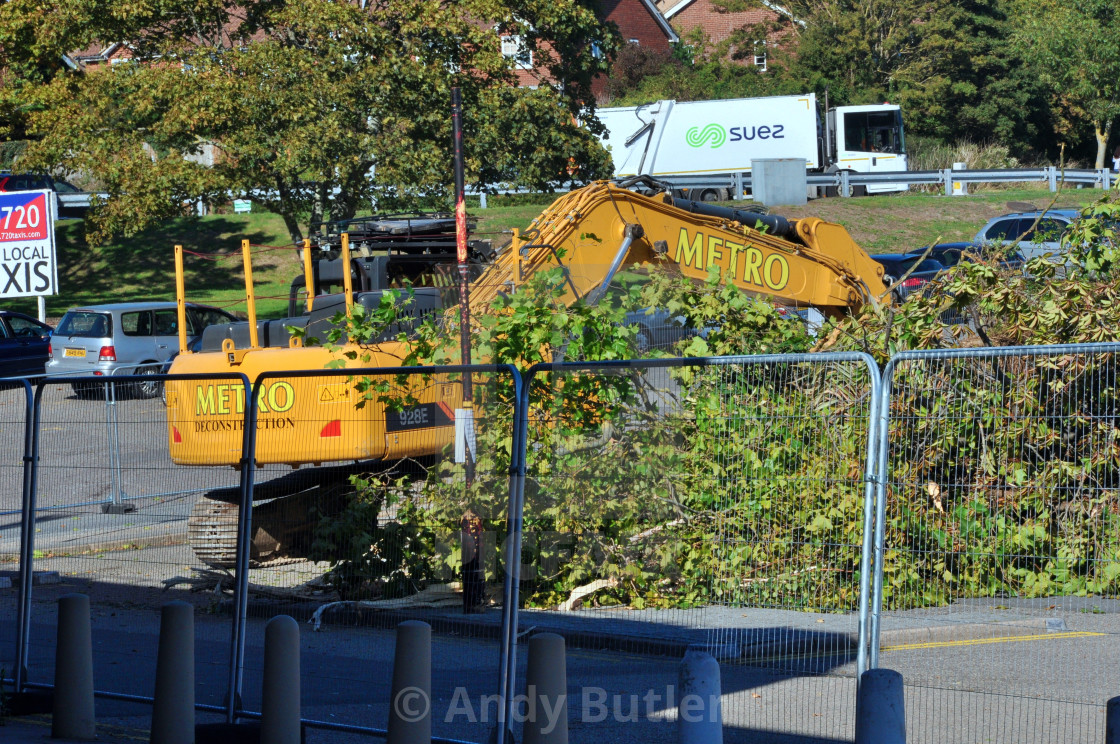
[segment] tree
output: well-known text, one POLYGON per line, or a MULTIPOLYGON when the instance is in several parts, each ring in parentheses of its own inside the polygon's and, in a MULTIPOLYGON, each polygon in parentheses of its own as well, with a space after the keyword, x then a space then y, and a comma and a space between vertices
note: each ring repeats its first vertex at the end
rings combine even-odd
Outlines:
MULTIPOLYGON (((778 37, 782 41, 773 48, 767 76, 782 80, 784 86, 820 92, 827 88, 832 102, 857 104, 889 100, 902 105, 911 132, 947 141, 999 139, 1014 150, 1034 147, 1047 109, 1041 87, 1010 43, 1010 25, 1005 15, 1004 0, 944 0, 887 2, 883 0, 793 0, 787 3, 765 5, 778 13, 777 19, 737 30, 731 38, 742 54, 751 39, 778 37)), ((764 7, 759 0, 722 0, 721 6, 733 11, 764 7)))
POLYGON ((915 25, 924 4, 916 0, 793 0, 779 4, 765 3, 760 0, 724 0, 719 4, 729 11, 738 11, 754 8, 767 8, 780 14, 774 22, 761 25, 743 38, 766 38, 772 34, 780 34, 790 50, 785 59, 791 77, 803 79, 819 78, 818 87, 828 86, 836 100, 855 103, 881 101, 887 93, 896 70, 916 53, 917 41, 915 25))
POLYGON ((229 192, 248 194, 284 218, 293 241, 302 240, 301 216, 343 218, 376 198, 379 207, 392 208, 446 195, 451 181, 450 88, 459 85, 463 95, 468 179, 479 186, 505 181, 540 189, 553 188, 576 173, 583 180, 608 173, 610 159, 579 120, 592 113, 591 79, 605 69, 617 46, 616 33, 599 22, 589 0, 537 3, 530 0, 385 0, 363 3, 322 0, 258 0, 235 6, 223 0, 162 0, 152 3, 121 3, 108 0, 13 0, 0 6, 0 33, 6 61, 22 57, 43 62, 73 50, 119 42, 131 49, 132 60, 88 72, 67 70, 44 81, 21 74, 19 95, 33 140, 21 165, 26 169, 62 168, 96 173, 111 196, 92 213, 93 239, 115 232, 134 233, 157 220, 186 212, 196 200, 212 203, 227 200, 229 192), (502 54, 499 34, 516 35, 545 76, 537 90, 513 88, 512 62, 502 54), (196 157, 208 144, 216 162, 204 166, 196 157))
POLYGON ((903 106, 910 131, 949 142, 960 140, 985 141, 994 140, 1018 151, 1038 147, 1040 130, 1044 130, 1048 107, 1044 88, 1010 43, 1011 27, 1000 0, 972 0, 932 3, 924 14, 917 32, 916 53, 897 68, 890 83, 892 97, 903 106))
POLYGON ((1120 114, 1120 46, 1117 42, 1117 32, 1120 27, 1120 9, 1113 0, 1015 0, 1018 19, 1016 40, 1024 51, 1024 56, 1035 60, 1037 73, 1050 87, 1060 121, 1068 123, 1059 126, 1058 133, 1066 142, 1076 142, 1074 128, 1086 124, 1092 124, 1096 142, 1095 168, 1104 167, 1105 155, 1115 120, 1120 114))

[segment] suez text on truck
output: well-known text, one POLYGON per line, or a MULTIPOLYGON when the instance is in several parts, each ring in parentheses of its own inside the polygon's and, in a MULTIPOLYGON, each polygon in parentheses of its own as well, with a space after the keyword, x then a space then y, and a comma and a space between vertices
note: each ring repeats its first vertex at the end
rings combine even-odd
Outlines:
MULTIPOLYGON (((346 367, 398 367, 408 350, 393 334, 361 350, 370 358, 346 357, 355 345, 336 350, 303 344, 284 330, 296 324, 311 329, 354 303, 376 308, 384 290, 355 291, 353 285, 386 287, 366 271, 389 259, 375 257, 351 258, 347 246, 338 266, 346 266, 343 295, 319 295, 309 250, 304 252, 304 286, 309 287, 307 313, 282 320, 257 322, 251 300, 249 322, 207 328, 198 353, 182 347, 170 373, 210 377, 167 380, 166 408, 170 453, 175 464, 240 466, 246 397, 239 375, 257 384, 256 463, 298 466, 385 461, 431 456, 461 448, 466 425, 455 427, 464 411, 461 376, 438 374, 415 378, 401 407, 370 400, 358 408, 359 392, 348 378, 321 374, 330 362, 341 360, 346 367)), ((792 219, 676 199, 657 181, 642 176, 622 183, 597 182, 560 197, 522 232, 515 231, 511 244, 482 264, 469 292, 472 318, 482 316, 498 294, 515 292, 535 273, 562 265, 567 280, 565 301, 597 302, 622 267, 662 263, 699 282, 717 265, 726 279, 747 291, 793 306, 811 307, 830 315, 844 314, 886 295, 882 270, 840 225, 814 218, 792 219)), ((191 544, 199 558, 213 565, 229 565, 236 541, 237 488, 201 496, 188 524, 191 544)), ((268 538, 261 546, 254 537, 254 555, 267 556, 283 550, 311 509, 294 498, 289 509, 278 505, 286 495, 302 498, 313 491, 304 480, 283 481, 284 476, 255 490, 269 494, 267 508, 282 512, 284 520, 253 511, 254 530, 268 538)), ((437 313, 445 306, 438 287, 416 287, 414 301, 437 313)), ((252 271, 246 271, 247 299, 252 299, 252 271)), ((321 489, 331 478, 314 474, 315 487, 321 489)))
MULTIPOLYGON (((616 179, 645 174, 672 182, 674 177, 725 174, 751 171, 753 159, 804 159, 809 172, 830 172, 845 170, 860 173, 888 173, 908 170, 901 107, 889 104, 833 107, 820 116, 816 95, 799 95, 682 102, 663 100, 639 106, 597 109, 596 114, 607 130, 600 139, 612 155, 616 179)), ((866 186, 868 192, 906 191, 907 184, 883 183, 866 186)))

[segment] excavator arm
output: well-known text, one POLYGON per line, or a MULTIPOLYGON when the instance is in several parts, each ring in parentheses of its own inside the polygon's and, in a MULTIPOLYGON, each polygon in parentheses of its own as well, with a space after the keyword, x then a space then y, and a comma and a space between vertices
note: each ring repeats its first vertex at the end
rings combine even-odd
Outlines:
POLYGON ((565 270, 569 298, 596 301, 621 267, 664 261, 676 266, 683 275, 701 280, 707 277, 709 266, 717 266, 726 280, 749 292, 770 297, 784 304, 816 307, 827 314, 836 315, 879 300, 888 293, 882 281, 883 269, 861 249, 842 226, 814 218, 795 220, 671 198, 668 193, 648 196, 610 182, 596 182, 557 200, 483 273, 472 290, 472 309, 482 311, 498 292, 510 292, 538 271, 559 265, 565 270))

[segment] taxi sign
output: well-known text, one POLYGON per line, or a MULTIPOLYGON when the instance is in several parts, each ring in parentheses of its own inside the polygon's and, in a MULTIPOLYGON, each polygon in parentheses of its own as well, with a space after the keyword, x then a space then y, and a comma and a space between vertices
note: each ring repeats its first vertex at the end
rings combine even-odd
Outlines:
POLYGON ((51 208, 52 196, 50 191, 0 192, 0 298, 53 295, 57 293, 57 268, 53 214, 51 208))

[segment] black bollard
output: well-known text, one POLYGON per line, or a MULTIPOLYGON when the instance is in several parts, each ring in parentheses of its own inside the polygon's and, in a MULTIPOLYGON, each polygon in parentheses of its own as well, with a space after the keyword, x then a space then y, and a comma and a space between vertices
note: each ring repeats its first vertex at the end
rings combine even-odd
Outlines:
POLYGON ((905 744, 906 738, 903 677, 899 672, 888 669, 870 669, 861 676, 857 703, 855 737, 855 744, 905 744))

